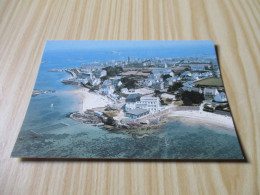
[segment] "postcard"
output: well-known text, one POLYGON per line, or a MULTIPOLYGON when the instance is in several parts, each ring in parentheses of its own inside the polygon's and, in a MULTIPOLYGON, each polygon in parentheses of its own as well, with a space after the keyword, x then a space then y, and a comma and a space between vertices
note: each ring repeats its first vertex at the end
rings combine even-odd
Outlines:
POLYGON ((244 155, 241 149, 221 75, 216 55, 214 41, 47 41, 44 50, 37 78, 26 115, 11 156, 23 158, 38 158, 105 159, 146 160, 207 160, 211 159, 238 160, 244 159, 244 155))

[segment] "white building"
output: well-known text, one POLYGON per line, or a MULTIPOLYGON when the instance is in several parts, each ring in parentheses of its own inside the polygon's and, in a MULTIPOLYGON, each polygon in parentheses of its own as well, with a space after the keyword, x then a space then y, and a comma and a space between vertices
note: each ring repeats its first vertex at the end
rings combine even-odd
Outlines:
POLYGON ((208 71, 200 74, 202 75, 200 76, 205 77, 209 77, 213 75, 212 72, 208 71))
POLYGON ((219 94, 218 90, 215 88, 205 88, 204 91, 204 97, 212 98, 218 94, 219 94))
POLYGON ((227 98, 225 93, 224 92, 220 92, 222 93, 217 94, 214 96, 214 100, 217 102, 227 102, 227 98))
POLYGON ((114 93, 115 89, 114 85, 103 85, 99 90, 100 93, 106 95, 110 95, 114 93))
POLYGON ((191 77, 192 75, 190 71, 186 71, 182 73, 181 76, 183 77, 187 76, 185 77, 191 77))
POLYGON ((195 92, 202 93, 203 92, 201 88, 187 87, 182 87, 181 89, 182 91, 195 92))
POLYGON ((121 93, 128 93, 128 89, 127 88, 123 88, 119 91, 121 91, 121 93))
POLYGON ((89 81, 90 85, 95 86, 99 85, 101 82, 101 80, 99 79, 93 78, 95 79, 90 79, 89 81))
POLYGON ((205 71, 205 67, 207 66, 201 65, 190 65, 191 70, 194 71, 205 71))
POLYGON ((157 82, 153 84, 153 88, 156 90, 163 90, 164 88, 164 82, 157 82))
POLYGON ((153 97, 145 96, 140 98, 140 101, 137 101, 136 104, 136 108, 138 108, 145 109, 150 111, 150 113, 155 113, 160 111, 160 99, 157 97, 153 97))
POLYGON ((183 86, 186 87, 194 87, 195 85, 192 81, 188 81, 184 83, 183 86))
POLYGON ((144 85, 149 87, 153 85, 153 84, 152 80, 146 80, 144 83, 144 85))
POLYGON ((176 82, 176 78, 172 77, 168 78, 167 78, 165 82, 165 85, 169 85, 167 86, 173 85, 174 82, 176 82))
POLYGON ((102 78, 101 77, 107 76, 107 71, 105 70, 98 70, 95 72, 95 76, 98 78, 102 78))

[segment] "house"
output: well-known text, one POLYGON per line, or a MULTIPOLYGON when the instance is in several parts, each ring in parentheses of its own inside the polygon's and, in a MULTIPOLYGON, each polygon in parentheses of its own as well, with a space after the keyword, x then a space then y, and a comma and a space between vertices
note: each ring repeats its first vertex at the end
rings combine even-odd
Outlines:
POLYGON ((146 80, 144 83, 144 85, 149 87, 153 85, 153 84, 152 80, 146 80))
POLYGON ((215 70, 215 73, 218 78, 220 78, 220 72, 219 68, 215 70))
POLYGON ((119 91, 121 91, 121 93, 127 93, 128 91, 128 89, 127 88, 123 88, 119 91))
POLYGON ((140 101, 137 101, 136 104, 136 108, 140 108, 145 109, 150 111, 150 113, 155 113, 159 111, 160 111, 160 99, 157 97, 156 97, 145 96, 140 98, 140 101))
POLYGON ((162 75, 160 72, 155 72, 151 74, 150 73, 149 78, 151 80, 160 80, 162 75))
POLYGON ((162 75, 169 75, 173 77, 174 75, 174 74, 170 68, 167 68, 167 64, 166 67, 162 69, 161 70, 162 75))
POLYGON ((195 71, 192 75, 192 80, 199 80, 200 74, 196 72, 195 71))
POLYGON ((202 75, 200 76, 205 77, 209 77, 213 75, 212 72, 208 71, 200 74, 202 75))
POLYGON ((122 86, 122 84, 121 80, 112 80, 113 85, 118 86, 118 87, 122 86))
POLYGON ((100 79, 92 78, 94 79, 90 79, 89 82, 91 86, 96 86, 100 84, 101 82, 101 80, 100 79))
POLYGON ((184 83, 183 86, 186 87, 192 87, 196 85, 191 81, 188 81, 184 83))
POLYGON ((169 77, 171 78, 167 78, 165 82, 165 85, 169 85, 167 86, 173 85, 174 82, 176 82, 176 78, 174 77, 169 77))
POLYGON ((214 101, 222 103, 223 102, 227 102, 227 98, 225 93, 223 92, 220 93, 215 95, 214 97, 214 101))
POLYGON ((108 79, 103 81, 103 85, 112 85, 112 81, 108 79))
POLYGON ((100 93, 106 95, 110 95, 114 93, 115 89, 114 85, 102 85, 100 89, 99 90, 100 93))
POLYGON ((190 71, 186 71, 182 73, 181 76, 182 77, 191 77, 192 75, 190 71))
POLYGON ((153 69, 151 74, 153 79, 157 79, 164 75, 169 75, 173 77, 174 75, 174 74, 170 68, 162 68, 160 69, 153 69))
POLYGON ((136 119, 149 114, 149 110, 139 108, 135 108, 137 109, 130 110, 126 112, 126 116, 132 119, 136 119))
POLYGON ((164 88, 164 82, 157 82, 153 84, 153 88, 156 90, 163 90, 164 88))
POLYGON ((136 108, 136 102, 139 101, 140 101, 141 95, 142 94, 131 94, 127 96, 126 100, 125 111, 127 111, 132 110, 136 108))
POLYGON ((113 99, 115 100, 119 99, 119 95, 115 94, 111 93, 113 94, 108 95, 113 99))
POLYGON ((184 80, 193 80, 193 77, 188 75, 186 75, 181 78, 184 80))
POLYGON ((219 94, 218 90, 215 88, 205 88, 204 91, 204 97, 211 98, 212 98, 218 94, 219 94))
POLYGON ((181 79, 181 77, 176 75, 175 77, 174 75, 174 79, 177 81, 180 81, 181 79))
POLYGON ((107 76, 107 71, 105 70, 100 69, 102 70, 98 70, 95 72, 95 76, 96 78, 100 78, 106 76, 107 76))
POLYGON ((104 114, 102 112, 98 111, 97 112, 95 109, 94 114, 98 116, 102 116, 104 114))
POLYGON ((180 91, 179 89, 180 93, 183 93, 184 91, 195 92, 202 93, 203 92, 201 88, 187 87, 182 87, 181 89, 180 87, 180 91))
POLYGON ((194 71, 205 71, 205 67, 207 66, 201 65, 190 65, 191 70, 194 71))
POLYGON ((131 93, 135 93, 135 89, 129 89, 130 94, 131 93))

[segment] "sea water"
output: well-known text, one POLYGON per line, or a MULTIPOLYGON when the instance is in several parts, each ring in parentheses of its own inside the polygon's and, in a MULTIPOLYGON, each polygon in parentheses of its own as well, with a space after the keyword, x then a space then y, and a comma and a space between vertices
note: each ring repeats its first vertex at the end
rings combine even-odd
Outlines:
POLYGON ((116 55, 112 54, 108 55, 106 51, 82 54, 77 53, 72 56, 64 57, 67 51, 63 51, 62 54, 58 55, 54 58, 52 53, 44 55, 42 59, 47 61, 41 65, 34 89, 43 90, 54 90, 57 92, 50 94, 42 94, 31 98, 27 113, 12 154, 12 156, 19 157, 58 158, 114 158, 147 159, 241 159, 243 157, 235 131, 226 130, 219 127, 209 126, 201 124, 196 125, 178 120, 174 120, 164 125, 158 130, 135 131, 127 130, 111 131, 76 121, 66 117, 68 113, 79 110, 79 99, 68 92, 79 88, 76 86, 61 84, 63 79, 70 77, 69 73, 63 72, 50 72, 51 69, 59 69, 70 68, 79 66, 84 62, 92 61, 95 59, 101 59, 106 60, 127 58, 129 52, 122 56, 122 52, 116 55), (142 138, 137 135, 143 135, 147 135, 142 138), (79 59, 80 56, 85 58, 79 59), (108 57, 104 59, 104 55, 108 57))

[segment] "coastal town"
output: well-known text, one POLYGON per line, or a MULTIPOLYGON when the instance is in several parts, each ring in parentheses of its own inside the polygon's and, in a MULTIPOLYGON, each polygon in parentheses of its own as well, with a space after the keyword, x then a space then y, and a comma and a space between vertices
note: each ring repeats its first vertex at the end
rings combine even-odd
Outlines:
POLYGON ((203 113, 213 113, 213 118, 218 115, 224 117, 232 122, 230 115, 230 108, 227 99, 216 58, 196 57, 174 58, 133 59, 129 57, 125 60, 104 62, 96 62, 83 64, 79 67, 61 70, 54 69, 49 71, 64 71, 70 73, 71 77, 61 81, 65 84, 80 86, 80 93, 85 94, 82 103, 82 111, 67 114, 72 119, 93 124, 93 125, 102 126, 108 129, 144 127, 163 124, 168 116, 174 116, 174 111, 187 111, 203 113))

